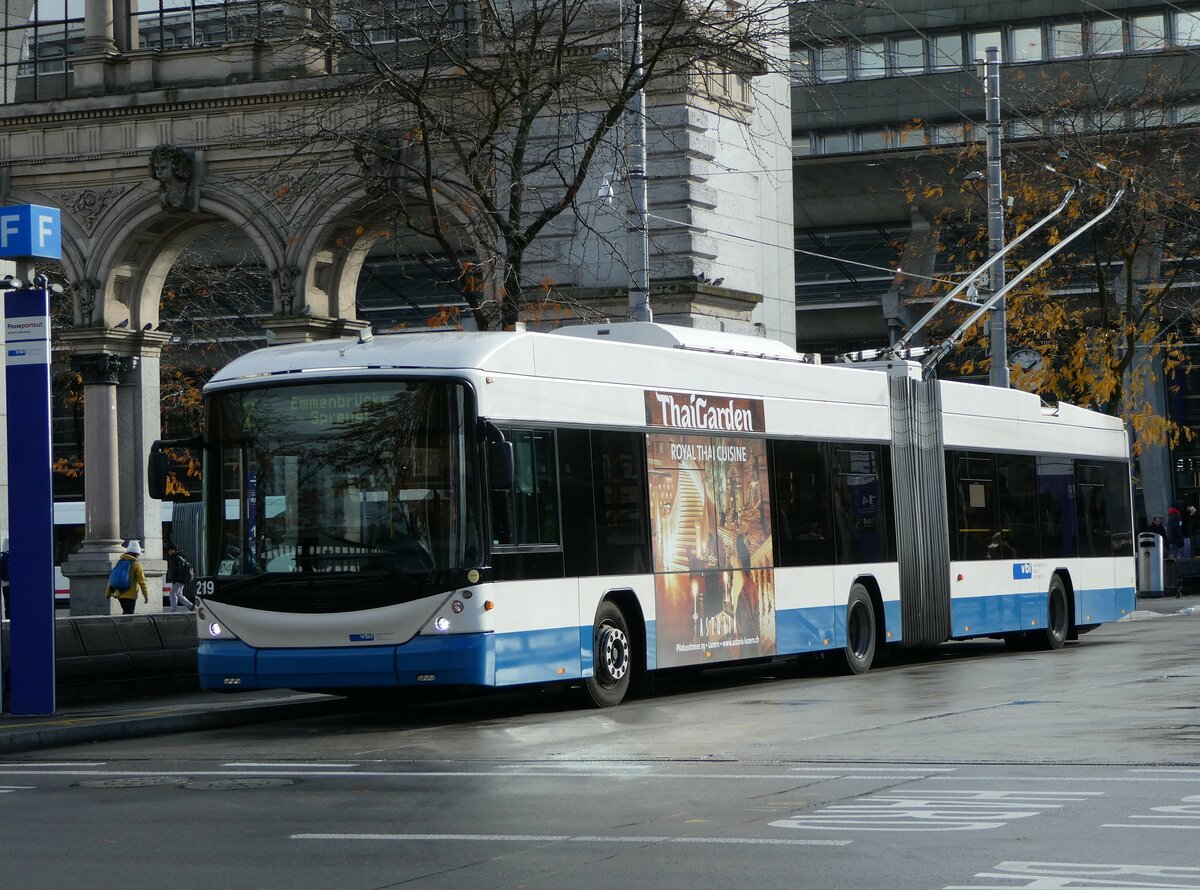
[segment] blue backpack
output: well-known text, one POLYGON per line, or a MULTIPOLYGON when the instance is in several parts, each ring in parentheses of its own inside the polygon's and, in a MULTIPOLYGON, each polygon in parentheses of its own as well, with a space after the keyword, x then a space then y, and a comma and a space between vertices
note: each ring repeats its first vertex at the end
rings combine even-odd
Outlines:
POLYGON ((132 560, 119 559, 112 569, 109 577, 108 586, 110 589, 122 592, 128 591, 132 585, 132 579, 131 572, 132 560))

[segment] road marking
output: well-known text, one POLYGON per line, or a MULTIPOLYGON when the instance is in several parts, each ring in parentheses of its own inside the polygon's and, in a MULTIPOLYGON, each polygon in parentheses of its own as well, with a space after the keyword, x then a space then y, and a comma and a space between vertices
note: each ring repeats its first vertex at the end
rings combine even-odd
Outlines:
POLYGON ((1200 886, 1200 868, 1128 864, 1066 863, 1004 861, 995 866, 995 870, 974 874, 975 879, 1006 882, 1002 884, 989 883, 985 884, 949 885, 943 890, 1043 890, 1072 887, 1089 888, 1142 888, 1146 890, 1197 890, 1200 886))
POLYGON ((1128 817, 1132 820, 1172 820, 1180 824, 1165 824, 1161 821, 1137 824, 1105 824, 1101 827, 1114 828, 1144 828, 1200 831, 1200 795, 1192 795, 1182 799, 1180 804, 1167 806, 1153 807, 1150 814, 1136 814, 1128 817), (1188 824, 1186 820, 1198 820, 1188 824))
POLYGON ((1044 776, 1011 776, 993 775, 983 776, 965 775, 943 776, 935 775, 927 777, 929 781, 986 781, 1031 783, 1032 782, 1096 782, 1119 783, 1177 783, 1200 782, 1200 774, 1193 776, 1165 777, 1139 776, 1064 776, 1060 775, 1044 776))
POLYGON ((956 772, 958 768, 945 768, 925 767, 915 764, 891 767, 869 767, 861 766, 855 764, 835 767, 818 767, 814 766, 792 767, 791 770, 812 772, 821 771, 832 771, 843 772, 849 770, 857 772, 891 772, 905 770, 919 770, 929 773, 943 773, 956 772))
POLYGON ((879 767, 861 767, 856 765, 839 767, 793 767, 789 769, 797 779, 824 779, 829 778, 859 780, 915 780, 934 777, 938 773, 951 773, 957 771, 953 768, 924 768, 914 765, 887 768, 879 767))
MULTIPOLYGON (((36 775, 81 776, 176 776, 180 775, 214 777, 238 776, 306 777, 411 778, 491 778, 495 779, 526 778, 552 779, 575 778, 585 779, 610 778, 671 780, 731 780, 738 781, 757 780, 790 783, 804 777, 786 773, 764 774, 740 773, 647 773, 633 770, 625 771, 554 773, 539 770, 525 769, 519 770, 461 771, 339 771, 322 769, 279 769, 179 770, 165 771, 112 769, 106 770, 38 770, 36 775)), ((0 769, 0 776, 17 776, 28 775, 28 770, 0 769)), ((812 776, 813 779, 826 779, 830 776, 812 776)))
POLYGON ((34 790, 37 786, 6 786, 0 785, 0 794, 10 793, 22 790, 34 790))
POLYGON ((803 839, 641 836, 502 835, 474 834, 356 834, 307 833, 290 835, 292 840, 425 841, 492 841, 496 842, 573 843, 664 843, 730 845, 798 846, 843 846, 851 844, 851 840, 825 840, 803 839))
POLYGON ((1047 810, 1060 809, 1067 803, 1083 802, 1103 794, 1099 792, 1050 792, 986 790, 980 791, 886 791, 859 799, 853 804, 835 805, 769 823, 774 828, 853 831, 901 831, 912 832, 989 830, 1002 827, 1014 820, 1038 815, 1047 810))
POLYGON ((107 762, 30 762, 26 763, 7 763, 4 765, 8 766, 38 769, 50 767, 61 768, 92 768, 104 766, 107 762))
POLYGON ((232 768, 236 767, 245 768, 289 768, 298 769, 302 768, 313 769, 349 769, 360 765, 356 763, 312 763, 290 762, 232 762, 222 764, 223 767, 232 768))

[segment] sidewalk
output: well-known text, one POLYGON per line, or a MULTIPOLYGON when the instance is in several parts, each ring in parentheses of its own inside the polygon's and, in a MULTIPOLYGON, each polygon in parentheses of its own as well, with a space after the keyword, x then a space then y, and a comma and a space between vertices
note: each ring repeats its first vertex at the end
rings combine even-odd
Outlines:
POLYGON ((1135 609, 1139 612, 1151 612, 1172 615, 1178 613, 1200 615, 1200 594, 1178 597, 1173 596, 1157 597, 1146 597, 1138 596, 1135 609), (1188 609, 1195 610, 1189 613, 1188 609))
POLYGON ((8 713, 0 714, 0 758, 21 752, 93 742, 244 725, 260 722, 298 718, 326 712, 339 699, 324 695, 278 690, 233 693, 197 692, 168 694, 121 701, 80 703, 60 707, 55 715, 16 717, 8 713))

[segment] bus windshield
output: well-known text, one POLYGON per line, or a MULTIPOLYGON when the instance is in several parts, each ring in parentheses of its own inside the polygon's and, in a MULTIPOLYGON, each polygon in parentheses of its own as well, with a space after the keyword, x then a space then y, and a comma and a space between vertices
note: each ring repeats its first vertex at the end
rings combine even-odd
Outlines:
POLYGON ((266 573, 420 573, 478 565, 481 553, 474 450, 466 437, 466 388, 455 381, 385 381, 277 386, 215 393, 209 397, 209 462, 220 459, 220 472, 205 472, 211 486, 206 527, 209 572, 221 575, 258 575, 266 573))

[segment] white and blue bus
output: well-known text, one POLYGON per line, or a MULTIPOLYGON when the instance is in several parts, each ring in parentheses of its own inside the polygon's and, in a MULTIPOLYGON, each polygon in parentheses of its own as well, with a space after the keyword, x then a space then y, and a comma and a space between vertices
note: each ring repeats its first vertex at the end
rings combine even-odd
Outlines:
MULTIPOLYGON (((200 684, 211 689, 290 688, 340 691, 419 686, 501 687, 558 682, 580 684, 596 706, 612 706, 658 671, 827 652, 849 672, 863 673, 886 646, 931 646, 953 639, 1000 637, 1017 647, 1055 648, 1134 609, 1135 583, 1127 437, 1121 420, 1020 392, 925 379, 916 363, 897 361, 868 368, 814 363, 771 341, 644 323, 564 328, 555 332, 415 333, 267 348, 237 359, 215 376, 205 389, 203 553, 198 618, 200 684)), ((165 490, 164 462, 152 457, 151 490, 165 490)))

